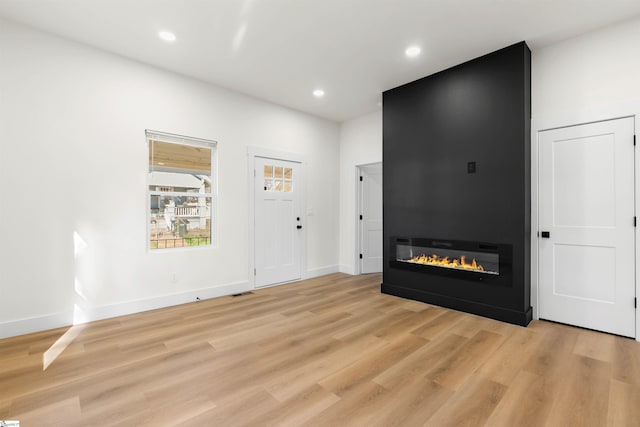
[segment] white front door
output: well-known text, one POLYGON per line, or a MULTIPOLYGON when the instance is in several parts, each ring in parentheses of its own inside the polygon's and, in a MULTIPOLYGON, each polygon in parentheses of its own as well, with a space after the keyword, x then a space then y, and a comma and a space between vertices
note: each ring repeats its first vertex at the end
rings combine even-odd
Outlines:
POLYGON ((302 175, 302 167, 300 163, 255 156, 255 182, 254 186, 255 214, 255 287, 259 287, 297 280, 301 278, 302 254, 301 250, 303 219, 301 209, 302 175))
POLYGON ((539 269, 539 314, 541 318, 635 338, 635 318, 634 299, 635 295, 634 160, 634 118, 625 118, 539 132, 539 269))
POLYGON ((360 167, 360 237, 361 273, 371 273, 382 272, 382 253, 383 249, 382 218, 383 209, 382 204, 382 164, 360 167))

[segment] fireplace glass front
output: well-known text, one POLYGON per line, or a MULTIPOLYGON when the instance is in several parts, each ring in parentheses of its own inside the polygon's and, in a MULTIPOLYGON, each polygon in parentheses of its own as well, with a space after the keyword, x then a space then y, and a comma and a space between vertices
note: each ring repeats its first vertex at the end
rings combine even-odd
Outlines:
POLYGON ((499 274, 499 253, 481 252, 466 250, 461 250, 436 247, 405 245, 399 244, 396 249, 396 260, 400 262, 405 262, 438 267, 476 272, 480 274, 499 274))
POLYGON ((407 269, 427 273, 458 276, 464 279, 485 281, 485 280, 502 282, 511 272, 511 246, 488 243, 434 239, 396 238, 392 240, 391 267, 407 269))

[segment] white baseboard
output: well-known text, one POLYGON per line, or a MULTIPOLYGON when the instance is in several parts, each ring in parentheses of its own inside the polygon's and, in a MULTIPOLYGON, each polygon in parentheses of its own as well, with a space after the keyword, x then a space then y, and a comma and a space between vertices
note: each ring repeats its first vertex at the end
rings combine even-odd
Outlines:
POLYGON ((337 265, 331 265, 329 266, 321 267, 307 270, 305 274, 304 274, 302 278, 303 280, 322 276, 339 272, 337 265))
POLYGON ((81 303, 75 305, 68 311, 49 315, 11 321, 0 323, 0 339, 20 335, 68 326, 125 315, 192 302, 198 298, 202 300, 249 291, 249 283, 244 281, 219 286, 132 301, 95 307, 88 307, 81 303))
POLYGON ((68 311, 48 315, 9 321, 0 323, 0 339, 37 332, 73 325, 73 310, 68 311))
POLYGON ((351 275, 355 275, 356 274, 355 269, 355 267, 351 265, 340 265, 339 268, 339 272, 351 275))

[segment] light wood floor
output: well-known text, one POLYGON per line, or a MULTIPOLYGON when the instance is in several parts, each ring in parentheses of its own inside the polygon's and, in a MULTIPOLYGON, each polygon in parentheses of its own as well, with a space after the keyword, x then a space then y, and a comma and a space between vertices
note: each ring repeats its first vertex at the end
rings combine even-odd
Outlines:
POLYGON ((238 297, 226 297, 35 334, 0 340, 0 419, 19 419, 22 426, 122 425, 251 426, 285 425, 332 426, 465 426, 623 426, 640 425, 640 343, 628 339, 536 320, 524 328, 379 293, 380 275, 355 276, 336 274, 303 282, 266 289, 238 297))

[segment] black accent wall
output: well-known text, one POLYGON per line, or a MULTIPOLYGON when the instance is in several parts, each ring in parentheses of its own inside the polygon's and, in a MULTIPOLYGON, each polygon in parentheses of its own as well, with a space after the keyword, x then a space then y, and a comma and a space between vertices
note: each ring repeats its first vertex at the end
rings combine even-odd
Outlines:
POLYGON ((383 95, 383 138, 384 262, 382 292, 461 310, 525 326, 531 321, 530 287, 530 49, 522 42, 438 73, 387 91, 383 95), (462 240, 512 245, 512 283, 508 286, 496 286, 485 283, 391 267, 391 243, 395 237, 462 240))

